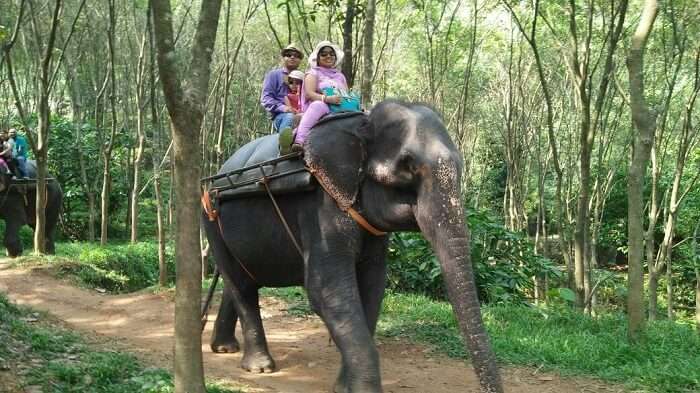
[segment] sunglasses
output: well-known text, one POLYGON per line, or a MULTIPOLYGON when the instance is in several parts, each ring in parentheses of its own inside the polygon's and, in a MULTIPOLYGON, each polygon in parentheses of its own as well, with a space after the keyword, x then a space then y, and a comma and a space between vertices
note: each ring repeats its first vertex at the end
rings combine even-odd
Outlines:
POLYGON ((285 57, 291 58, 295 58, 299 59, 302 57, 299 54, 295 53, 288 53, 284 55, 286 56, 285 57))
POLYGON ((322 51, 324 52, 319 52, 319 57, 330 57, 328 56, 336 57, 335 52, 331 51, 322 51))

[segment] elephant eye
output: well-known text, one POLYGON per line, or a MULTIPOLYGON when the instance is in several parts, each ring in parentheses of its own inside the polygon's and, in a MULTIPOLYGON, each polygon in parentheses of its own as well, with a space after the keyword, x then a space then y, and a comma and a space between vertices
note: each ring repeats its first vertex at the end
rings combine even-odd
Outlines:
POLYGON ((416 181, 418 172, 418 165, 417 161, 413 155, 408 152, 403 152, 399 157, 396 166, 396 178, 402 183, 407 185, 412 183, 416 181))

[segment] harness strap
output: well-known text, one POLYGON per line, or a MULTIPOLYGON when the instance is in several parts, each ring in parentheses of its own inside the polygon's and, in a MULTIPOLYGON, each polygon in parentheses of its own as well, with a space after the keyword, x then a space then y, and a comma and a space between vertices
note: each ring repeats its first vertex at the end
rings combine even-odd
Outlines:
POLYGON ((301 248, 295 237, 275 199, 269 187, 268 183, 268 179, 266 173, 261 165, 260 169, 263 175, 260 181, 264 186, 277 214, 281 221, 287 233, 298 252, 301 258, 303 259, 303 253, 301 248))
POLYGON ((307 167, 307 169, 314 177, 322 188, 336 203, 341 211, 345 212, 363 228, 370 233, 375 236, 383 236, 387 234, 386 232, 380 230, 373 226, 358 212, 354 208, 350 207, 345 208, 338 204, 337 201, 324 183, 317 175, 313 169, 307 167))
POLYGON ((218 212, 213 206, 209 192, 207 190, 203 190, 201 198, 201 203, 206 214, 207 214, 209 221, 213 221, 218 219, 218 212))
MULTIPOLYGON (((205 190, 202 194, 201 201, 203 207, 210 221, 216 221, 219 232, 221 237, 223 238, 223 230, 220 218, 217 210, 213 207, 210 196, 209 197, 209 192, 205 190)), ((238 257, 229 248, 229 252, 240 266, 257 285, 258 283, 255 278, 238 257)))

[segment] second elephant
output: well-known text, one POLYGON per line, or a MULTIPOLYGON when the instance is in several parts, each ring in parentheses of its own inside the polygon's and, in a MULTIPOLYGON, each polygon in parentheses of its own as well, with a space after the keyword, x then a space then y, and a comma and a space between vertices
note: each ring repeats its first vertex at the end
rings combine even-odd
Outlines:
MULTIPOLYGON (((21 227, 27 225, 34 229, 36 218, 36 185, 31 183, 27 184, 12 184, 9 175, 3 174, 0 183, 0 218, 4 220, 5 224, 4 244, 9 256, 14 257, 21 255, 23 251, 23 246, 19 234, 21 227)), ((45 247, 47 252, 51 254, 55 252, 54 238, 62 205, 63 192, 60 185, 54 178, 47 182, 47 203, 45 209, 46 220, 45 233, 45 247)), ((27 176, 33 180, 36 176, 36 167, 35 162, 30 160, 26 164, 27 176)))

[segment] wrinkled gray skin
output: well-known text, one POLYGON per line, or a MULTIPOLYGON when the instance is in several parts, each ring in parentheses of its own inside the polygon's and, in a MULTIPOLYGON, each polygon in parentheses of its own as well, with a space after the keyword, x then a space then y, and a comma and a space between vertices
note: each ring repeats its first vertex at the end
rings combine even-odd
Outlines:
MULTIPOLYGON (((36 216, 36 189, 27 189, 26 194, 21 193, 16 187, 7 188, 10 180, 8 175, 2 174, 0 178, 0 219, 5 220, 5 228, 4 243, 9 257, 16 257, 22 255, 23 247, 18 233, 23 225, 28 225, 34 229, 36 216)), ((59 183, 54 180, 47 183, 47 204, 45 209, 46 219, 46 252, 52 255, 55 251, 54 238, 62 203, 62 190, 59 183)), ((26 167, 28 177, 36 178, 36 167, 34 161, 27 161, 26 167)))
MULTIPOLYGON (((276 367, 268 350, 258 303, 258 288, 304 285, 313 309, 324 321, 341 354, 342 362, 334 392, 381 392, 379 357, 373 338, 386 283, 387 236, 374 237, 339 209, 336 202, 320 188, 315 191, 277 197, 277 202, 301 245, 303 258, 296 251, 267 197, 224 201, 219 208, 221 227, 202 216, 214 257, 224 278, 226 289, 214 329, 211 347, 214 352, 236 352, 240 347, 234 336, 236 320, 240 317, 244 341, 243 369, 254 372, 272 372, 276 367), (241 260, 249 274, 234 258, 241 260)), ((317 126, 305 143, 305 162, 329 180, 340 203, 351 203, 374 226, 384 231, 421 231, 431 243, 440 261, 447 290, 484 392, 502 392, 501 381, 481 318, 469 255, 469 240, 460 196, 461 155, 451 140, 438 116, 427 107, 388 101, 375 106, 367 123, 363 118, 342 119, 317 126)), ((221 167, 224 172, 267 159, 270 150, 276 149, 276 134, 252 142, 240 149, 221 167)))

